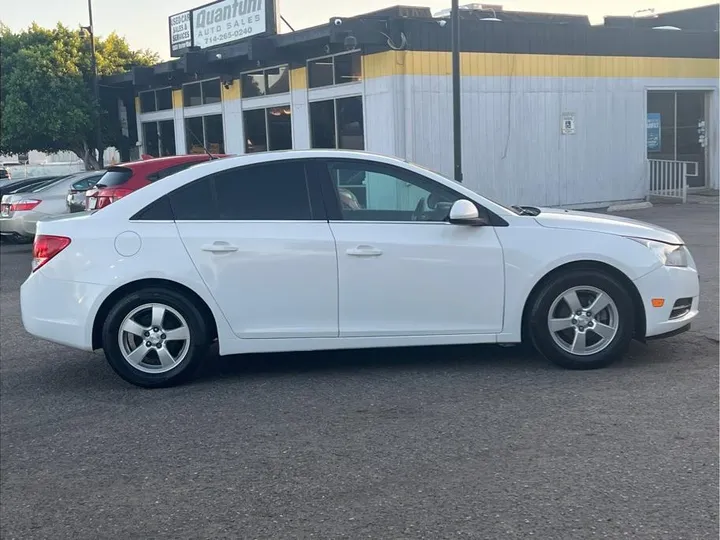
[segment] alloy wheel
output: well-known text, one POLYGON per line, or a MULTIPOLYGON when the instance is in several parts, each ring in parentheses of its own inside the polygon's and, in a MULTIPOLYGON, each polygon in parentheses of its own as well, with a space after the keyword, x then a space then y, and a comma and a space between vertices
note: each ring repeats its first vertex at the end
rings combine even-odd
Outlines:
POLYGON ((188 323, 178 311, 167 305, 160 303, 148 303, 135 308, 123 319, 118 332, 118 341, 121 352, 124 358, 133 368, 146 373, 164 373, 173 369, 182 363, 188 354, 190 347, 190 331, 188 323))
POLYGON ((579 356, 587 356, 595 354, 607 348, 613 341, 618 333, 619 325, 619 311, 613 299, 605 292, 598 288, 590 286, 576 286, 565 291, 556 298, 549 309, 547 321, 549 331, 555 344, 568 353, 579 356))

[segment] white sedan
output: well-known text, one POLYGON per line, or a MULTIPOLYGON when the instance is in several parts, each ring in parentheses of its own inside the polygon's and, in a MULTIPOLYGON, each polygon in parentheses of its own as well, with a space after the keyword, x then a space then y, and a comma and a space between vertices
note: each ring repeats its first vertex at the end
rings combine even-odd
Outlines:
POLYGON ((695 263, 678 234, 645 223, 600 214, 499 205, 429 170, 393 158, 353 151, 309 150, 244 155, 200 164, 136 191, 100 211, 53 218, 38 223, 32 272, 21 288, 22 324, 34 336, 83 350, 103 349, 112 368, 125 380, 144 387, 168 386, 189 379, 203 361, 209 344, 217 339, 220 355, 260 352, 479 343, 531 343, 543 356, 568 369, 602 368, 623 355, 633 338, 641 340, 683 332, 698 313, 699 283, 695 263))

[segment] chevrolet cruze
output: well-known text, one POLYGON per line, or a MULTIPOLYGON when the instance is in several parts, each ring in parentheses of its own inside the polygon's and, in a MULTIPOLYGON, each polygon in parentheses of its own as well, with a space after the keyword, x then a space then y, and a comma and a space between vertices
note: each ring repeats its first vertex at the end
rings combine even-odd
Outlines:
POLYGON ((620 358, 632 342, 686 331, 698 312, 699 283, 695 263, 678 234, 634 220, 568 210, 503 206, 433 172, 398 159, 354 151, 304 150, 245 155, 202 163, 129 194, 99 211, 53 218, 37 223, 32 272, 21 288, 22 321, 34 336, 84 350, 103 349, 110 366, 126 381, 144 387, 169 386, 189 379, 203 362, 208 346, 217 339, 220 355, 260 352, 479 343, 531 343, 545 358, 570 369, 600 368, 620 358))

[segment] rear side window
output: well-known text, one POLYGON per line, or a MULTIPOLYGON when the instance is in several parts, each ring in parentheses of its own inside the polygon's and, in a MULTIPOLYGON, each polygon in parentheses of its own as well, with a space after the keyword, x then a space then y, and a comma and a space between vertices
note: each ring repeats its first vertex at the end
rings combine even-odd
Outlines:
POLYGON ((217 211, 212 184, 212 177, 206 177, 190 183, 177 189, 169 194, 169 198, 173 214, 176 220, 218 220, 217 211))
POLYGON ((116 187, 124 184, 131 178, 133 174, 131 169, 124 167, 110 167, 107 171, 100 179, 97 183, 98 187, 116 187))
POLYGON ((304 165, 300 162, 273 162, 265 164, 235 169, 216 174, 214 180, 217 197, 219 220, 310 220, 312 215, 308 188, 304 165))
POLYGON ((286 161, 238 168, 200 179, 178 189, 169 195, 175 220, 226 220, 230 221, 251 220, 312 220, 312 215, 308 184, 303 163, 286 161))

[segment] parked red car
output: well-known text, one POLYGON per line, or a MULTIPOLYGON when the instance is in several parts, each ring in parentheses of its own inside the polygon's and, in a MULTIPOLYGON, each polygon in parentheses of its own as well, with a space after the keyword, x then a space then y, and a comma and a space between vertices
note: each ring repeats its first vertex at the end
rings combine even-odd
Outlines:
MULTIPOLYGON (((85 210, 93 210, 102 208, 138 189, 160 179, 185 169, 195 164, 207 161, 211 158, 206 154, 189 154, 191 155, 170 156, 158 158, 150 158, 109 167, 94 187, 86 192, 85 210)), ((213 158, 227 157, 223 155, 213 155, 213 158)))

